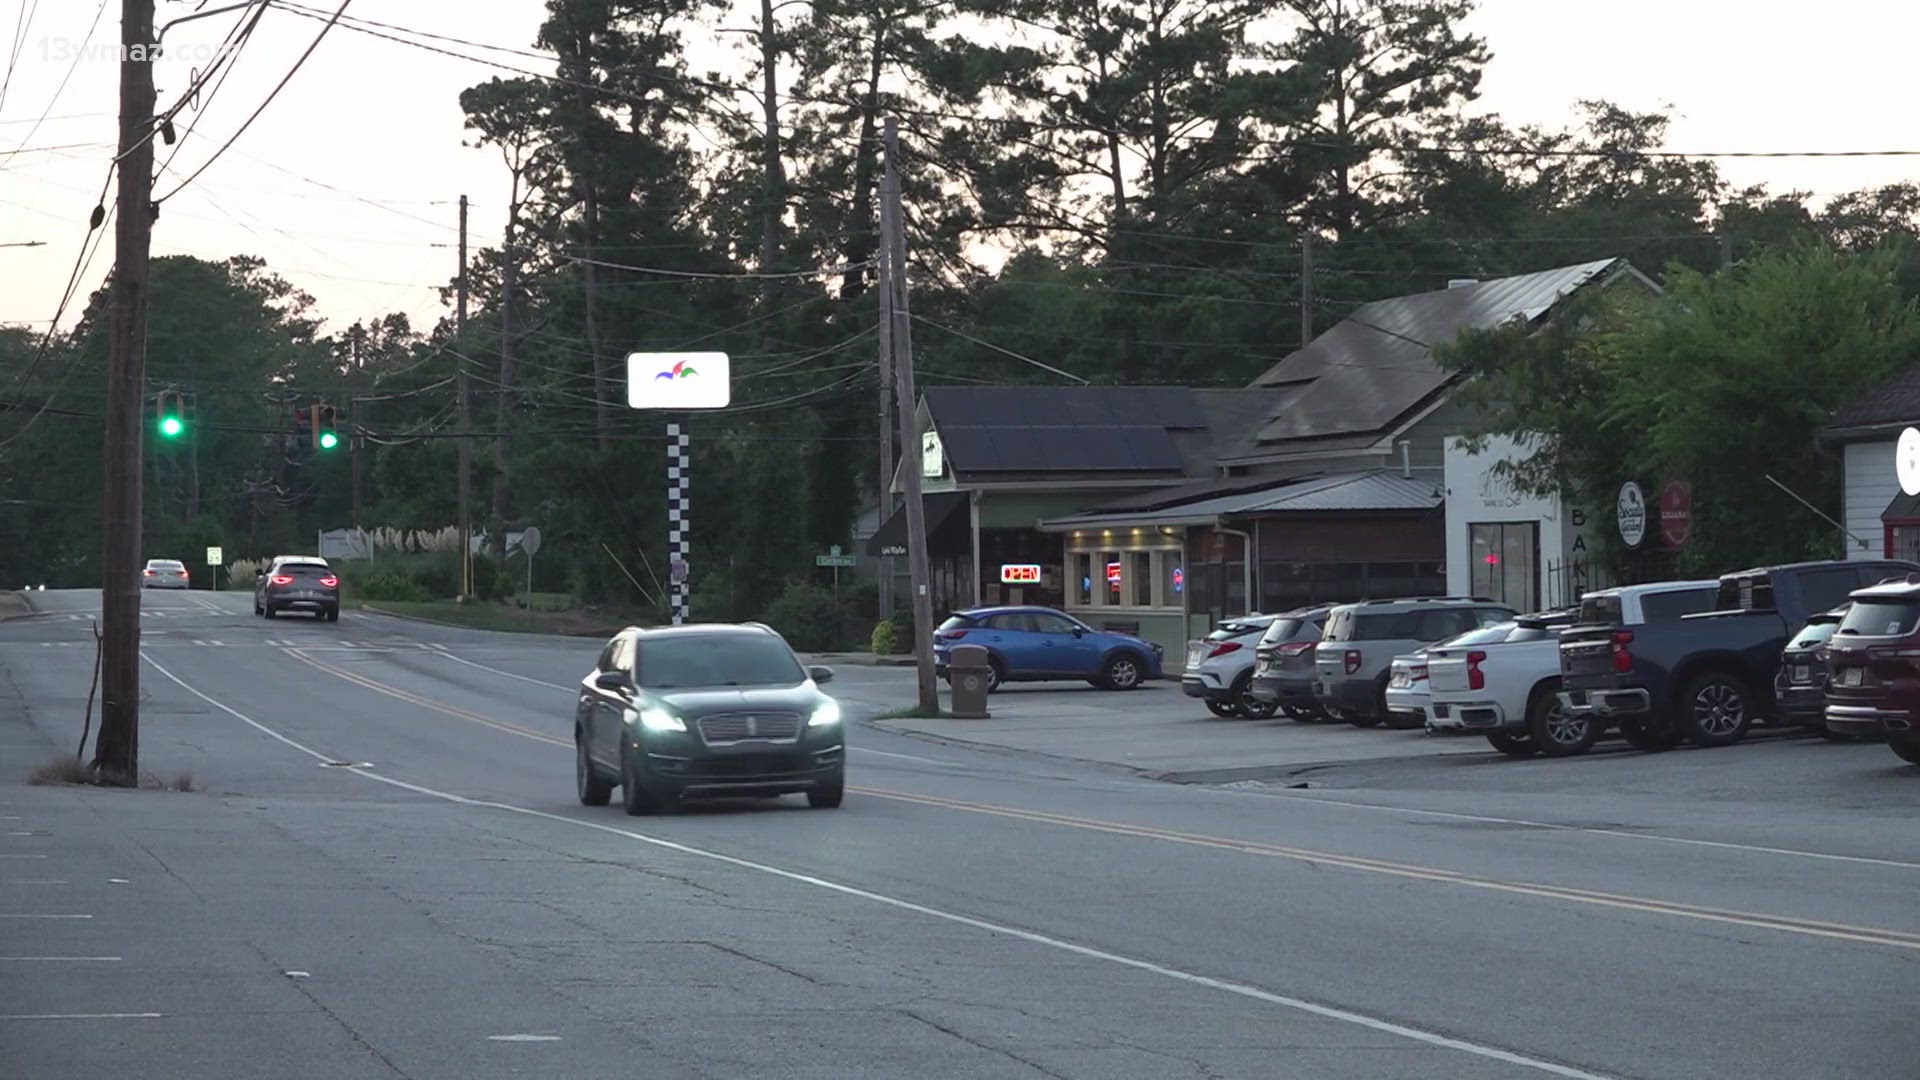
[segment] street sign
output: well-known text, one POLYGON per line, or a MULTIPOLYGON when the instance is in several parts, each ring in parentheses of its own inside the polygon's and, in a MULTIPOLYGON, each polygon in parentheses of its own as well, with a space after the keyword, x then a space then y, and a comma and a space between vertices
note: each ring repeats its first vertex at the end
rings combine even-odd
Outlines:
POLYGON ((689 574, 689 564, 683 559, 674 559, 670 565, 670 574, 672 581, 677 583, 685 581, 689 574))
POLYGON ((816 555, 816 567, 853 567, 857 565, 857 558, 852 555, 829 554, 831 555, 816 555))
POLYGON ((206 564, 211 567, 215 567, 223 565, 223 552, 221 547, 211 546, 206 549, 206 564))
POLYGON ((721 409, 730 405, 730 368, 728 354, 720 352, 704 353, 633 353, 628 355, 628 395, 630 408, 669 411, 721 409))
POLYGON ((1616 507, 1618 530, 1623 544, 1629 548, 1638 548, 1645 539, 1647 530, 1647 502, 1644 492, 1638 483, 1628 480, 1619 490, 1616 507))
POLYGON ((519 546, 524 553, 530 557, 538 553, 541 543, 541 535, 539 529, 533 526, 528 526, 520 535, 519 546))

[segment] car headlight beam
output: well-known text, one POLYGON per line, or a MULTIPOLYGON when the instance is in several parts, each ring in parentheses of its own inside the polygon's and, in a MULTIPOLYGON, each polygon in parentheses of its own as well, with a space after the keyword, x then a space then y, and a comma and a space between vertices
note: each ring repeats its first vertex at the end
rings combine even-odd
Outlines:
POLYGON ((829 699, 818 705, 808 720, 808 728, 823 727, 838 724, 841 720, 841 710, 837 701, 829 699))
POLYGON ((629 724, 637 720, 643 728, 649 731, 662 732, 683 732, 687 730, 684 721, 674 713, 662 707, 656 706, 648 706, 636 711, 629 709, 626 714, 629 724))

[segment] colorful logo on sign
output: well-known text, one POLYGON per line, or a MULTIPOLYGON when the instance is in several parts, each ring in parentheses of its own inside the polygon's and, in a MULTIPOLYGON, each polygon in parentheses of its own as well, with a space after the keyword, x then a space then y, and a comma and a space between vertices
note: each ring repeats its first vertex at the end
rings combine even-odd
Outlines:
POLYGON ((1184 587, 1184 570, 1180 567, 1175 567, 1172 572, 1172 585, 1175 593, 1179 593, 1183 591, 1184 587))
POLYGON ((1037 584, 1041 581, 1042 569, 1039 564, 1003 564, 1000 569, 1000 579, 1003 584, 1037 584))
POLYGON ((697 374, 696 370, 682 362, 676 362, 670 370, 660 372, 655 376, 655 380, 671 380, 689 377, 697 374))
POLYGON ((1106 566, 1106 578, 1109 585, 1117 589, 1120 585, 1122 580, 1122 562, 1108 562, 1106 566))

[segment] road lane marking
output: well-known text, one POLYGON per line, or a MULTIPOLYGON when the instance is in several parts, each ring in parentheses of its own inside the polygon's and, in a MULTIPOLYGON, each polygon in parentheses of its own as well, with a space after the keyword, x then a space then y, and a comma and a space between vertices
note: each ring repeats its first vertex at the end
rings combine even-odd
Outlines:
MULTIPOLYGON (((352 769, 354 775, 458 805, 502 811, 616 835, 661 848, 729 865, 960 925, 1199 986, 1489 1060, 1498 1061, 1571 1080, 1612 1080, 1616 1078, 1485 1044, 1476 1043, 1379 1018, 1204 975, 937 908, 813 876, 616 827, 539 810, 470 798, 417 785, 365 769, 352 769)), ((272 729, 194 687, 148 657, 142 657, 156 670, 186 691, 266 735, 310 757, 326 762, 332 758, 272 729)))
POLYGON ((42 879, 31 879, 29 880, 11 880, 0 883, 15 886, 60 886, 70 884, 64 880, 42 879))
POLYGON ((0 956, 0 962, 120 962, 124 958, 117 956, 0 956))
POLYGON ((390 686, 320 661, 306 654, 306 649, 285 649, 288 655, 320 670, 379 693, 460 719, 543 742, 572 749, 574 745, 571 739, 561 739, 515 725, 489 718, 390 686))
POLYGON ((959 768, 958 763, 951 762, 905 754, 883 751, 860 746, 849 746, 850 751, 925 763, 959 768))
MULTIPOLYGON (((1503 892, 1511 894, 1839 940, 1920 951, 1920 934, 1762 913, 1749 912, 1536 883, 1481 877, 1457 871, 1265 843, 1173 831, 1091 818, 849 785, 854 792, 949 810, 994 815, 1133 837, 1298 861, 1316 865, 1334 865, 1353 870, 1503 892)), ((301 656, 312 665, 376 691, 453 716, 571 749, 571 743, 427 699, 301 656)))
POLYGON ((0 853, 0 858, 42 859, 48 858, 43 854, 22 854, 0 853))
POLYGON ((23 919, 90 919, 94 917, 90 914, 33 914, 11 913, 0 913, 0 918, 23 919))
POLYGON ((163 1014, 155 1012, 146 1013, 87 1013, 65 1014, 0 1014, 0 1020, 86 1020, 162 1018, 163 1014))
POLYGON ((992 815, 1136 837, 1294 860, 1318 866, 1332 865, 1360 871, 1546 898, 1864 943, 1920 950, 1920 933, 1736 910, 1532 882, 1503 881, 1450 870, 1258 842, 1180 832, 1074 816, 849 785, 850 792, 945 809, 992 815))

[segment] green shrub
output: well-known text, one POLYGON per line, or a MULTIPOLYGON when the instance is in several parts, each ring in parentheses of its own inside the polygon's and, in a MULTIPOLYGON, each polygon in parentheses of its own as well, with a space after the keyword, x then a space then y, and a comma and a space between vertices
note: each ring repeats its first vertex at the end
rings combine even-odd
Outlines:
POLYGON ((421 602, 434 599, 427 589, 414 579, 397 572, 389 571, 375 574, 358 589, 361 599, 373 601, 421 602))
POLYGON ((237 560, 228 566, 224 575, 223 588, 235 590, 252 590, 255 586, 261 567, 256 561, 244 560, 237 560))
POLYGON ((890 656, 895 653, 897 642, 896 628, 890 619, 876 623, 870 638, 870 650, 877 656, 890 656))
POLYGON ((843 624, 830 591, 818 585, 803 581, 792 581, 767 609, 764 621, 781 633, 795 650, 802 652, 828 652, 839 648, 844 637, 843 624))

